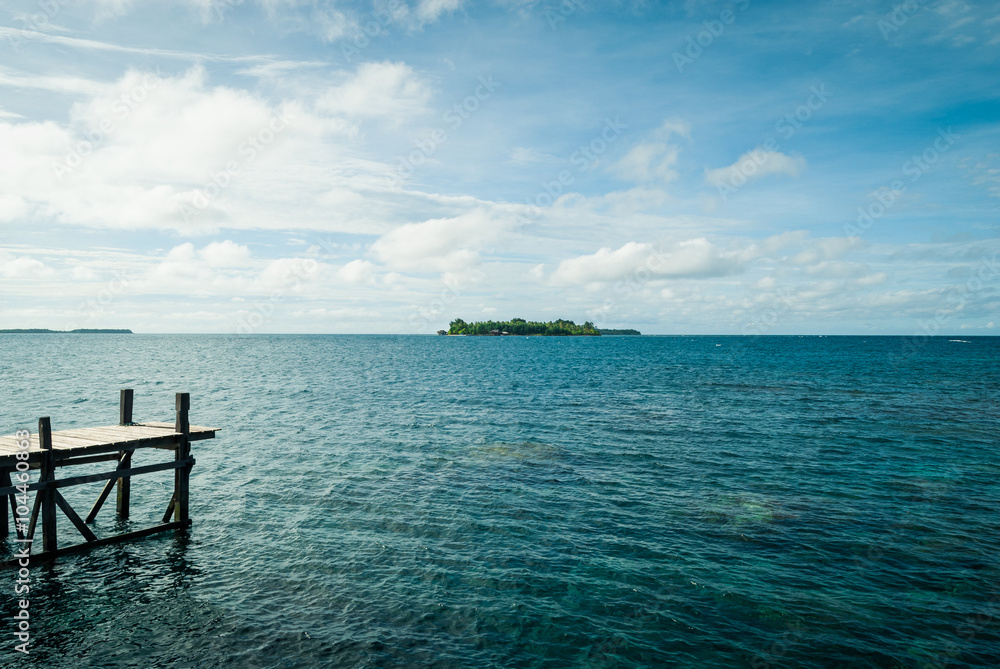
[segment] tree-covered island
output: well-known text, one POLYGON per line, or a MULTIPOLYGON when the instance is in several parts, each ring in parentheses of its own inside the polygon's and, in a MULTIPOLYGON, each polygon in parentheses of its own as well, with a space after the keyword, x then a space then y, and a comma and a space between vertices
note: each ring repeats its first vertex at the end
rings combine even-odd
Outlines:
POLYGON ((0 334, 134 334, 130 329, 77 329, 66 331, 54 330, 42 328, 21 328, 19 329, 0 329, 0 334))
POLYGON ((633 329, 608 329, 602 328, 599 330, 602 335, 631 336, 640 336, 641 332, 637 330, 633 329))
POLYGON ((573 321, 560 319, 549 323, 527 321, 520 318, 515 318, 508 321, 490 321, 467 323, 461 319, 456 319, 451 322, 447 335, 466 335, 475 336, 486 335, 563 336, 600 336, 600 332, 589 320, 582 325, 577 325, 573 321))

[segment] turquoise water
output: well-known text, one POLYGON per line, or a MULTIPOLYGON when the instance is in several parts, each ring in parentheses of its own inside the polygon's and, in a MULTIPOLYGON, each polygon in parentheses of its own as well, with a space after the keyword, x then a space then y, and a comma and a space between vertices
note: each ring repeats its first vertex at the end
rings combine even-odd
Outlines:
MULTIPOLYGON (((0 336, 0 430, 6 434, 51 415, 54 429, 117 423, 118 388, 135 387, 136 420, 173 420, 173 392, 192 393, 192 423, 223 428, 216 440, 194 443, 192 530, 72 556, 31 570, 32 655, 15 654, 13 572, 0 573, 0 665, 47 667, 780 667, 983 667, 1000 665, 1000 409, 1000 338, 906 340, 869 337, 716 337, 488 338, 361 336, 15 336, 0 336)), ((150 525, 171 495, 169 473, 135 478, 131 525, 150 525)), ((77 509, 87 510, 100 486, 65 493, 77 509)), ((93 526, 100 536, 121 529, 109 506, 93 526)), ((76 542, 73 528, 61 517, 60 540, 76 542)), ((159 454, 137 454, 135 464, 157 462, 159 454)))

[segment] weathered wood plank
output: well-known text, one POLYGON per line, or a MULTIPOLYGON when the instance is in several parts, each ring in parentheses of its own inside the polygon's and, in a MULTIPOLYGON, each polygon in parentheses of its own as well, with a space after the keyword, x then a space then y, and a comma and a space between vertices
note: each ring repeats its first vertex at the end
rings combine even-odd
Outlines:
MULTIPOLYGON (((191 521, 183 522, 173 522, 122 534, 101 538, 94 541, 62 548, 55 551, 32 554, 29 559, 32 565, 52 560, 58 557, 78 552, 99 546, 103 546, 141 538, 166 531, 183 529, 191 526, 191 521)), ((17 559, 0 562, 0 568, 14 568, 19 566, 17 559)))
MULTIPOLYGON (((87 523, 93 522, 107 498, 119 479, 109 479, 106 483, 86 519, 87 523)), ((118 462, 116 470, 123 470, 124 453, 116 458, 118 462)), ((131 450, 127 452, 131 455, 131 450)), ((129 457, 129 463, 131 462, 129 457)))
POLYGON ((41 495, 36 495, 35 498, 32 509, 28 529, 26 535, 26 539, 33 540, 40 508, 41 506, 41 495))
POLYGON ((85 522, 90 523, 94 521, 98 513, 110 494, 110 493, 115 487, 117 479, 111 479, 107 481, 98 497, 87 516, 85 522))
MULTIPOLYGON (((205 426, 190 425, 190 434, 209 432, 215 432, 220 431, 220 428, 205 426)), ((176 424, 174 423, 155 421, 145 421, 139 425, 146 426, 160 427, 174 429, 176 424)))
MULTIPOLYGON (((0 497, 0 509, 2 509, 2 527, 0 527, 0 538, 5 539, 9 534, 9 524, 7 512, 8 500, 10 508, 10 518, 13 523, 18 539, 24 539, 24 532, 21 526, 21 519, 17 512, 17 502, 15 493, 4 497, 0 497)), ((14 487, 10 474, 10 470, 5 468, 0 471, 0 485, 14 487)))
POLYGON ((76 434, 64 435, 71 438, 75 437, 79 439, 84 439, 91 440, 95 443, 103 443, 107 444, 127 441, 131 437, 125 432, 115 427, 109 428, 89 428, 78 430, 76 434))
MULTIPOLYGON (((181 461, 175 460, 166 462, 127 469, 55 480, 51 481, 48 485, 42 482, 33 483, 28 485, 27 490, 39 490, 44 488, 57 489, 80 484, 116 479, 122 476, 131 476, 192 466, 196 463, 195 459, 190 457, 181 461)), ((0 496, 10 494, 17 489, 13 487, 0 488, 0 496)))
POLYGON ((163 516, 162 522, 167 523, 174 512, 176 497, 176 492, 172 496, 163 516))
MULTIPOLYGON (((19 439, 12 435, 8 435, 0 437, 0 449, 6 450, 12 448, 16 450, 20 450, 19 443, 24 439, 19 439)), ((39 444, 37 434, 33 434, 28 438, 29 444, 29 450, 39 450, 39 444)))
POLYGON ((58 452, 54 458, 56 467, 61 467, 93 463, 107 461, 115 461, 119 460, 120 456, 118 452, 105 454, 79 457, 74 454, 72 456, 66 455, 62 458, 58 458, 58 452))
POLYGON ((58 491, 54 490, 52 492, 55 502, 64 513, 85 538, 89 542, 97 541, 97 537, 83 521, 75 511, 58 491))
MULTIPOLYGON (((92 428, 77 428, 52 432, 52 442, 54 450, 62 451, 113 445, 124 443, 131 446, 131 442, 145 442, 152 439, 161 440, 179 435, 171 423, 147 423, 139 425, 117 426, 108 426, 92 428)), ((205 426, 191 426, 188 438, 191 441, 213 438, 219 429, 205 426)), ((20 450, 17 439, 12 436, 0 436, 0 457, 16 454, 20 450)), ((36 434, 32 434, 29 440, 29 452, 36 453, 42 451, 36 434)), ((146 447, 146 443, 139 443, 136 447, 146 447)))
POLYGON ((105 443, 104 441, 92 438, 85 438, 69 436, 57 433, 53 434, 53 448, 59 450, 65 450, 75 448, 86 447, 105 443))

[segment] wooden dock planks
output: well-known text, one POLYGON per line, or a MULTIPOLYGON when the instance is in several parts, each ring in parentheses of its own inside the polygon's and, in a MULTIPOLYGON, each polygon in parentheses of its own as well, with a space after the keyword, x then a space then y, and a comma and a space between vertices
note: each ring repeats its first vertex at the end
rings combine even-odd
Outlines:
MULTIPOLYGON (((56 451, 70 451, 69 455, 78 450, 81 455, 105 447, 122 447, 121 450, 148 447, 166 447, 173 448, 182 435, 175 431, 172 423, 151 422, 142 424, 70 429, 52 432, 52 448, 56 451)), ((16 437, 11 436, 0 436, 0 465, 13 463, 13 457, 20 449, 16 437)), ((218 428, 203 426, 191 426, 188 440, 193 441, 213 438, 218 428)), ((29 454, 40 454, 42 449, 39 444, 37 432, 30 435, 29 454)))

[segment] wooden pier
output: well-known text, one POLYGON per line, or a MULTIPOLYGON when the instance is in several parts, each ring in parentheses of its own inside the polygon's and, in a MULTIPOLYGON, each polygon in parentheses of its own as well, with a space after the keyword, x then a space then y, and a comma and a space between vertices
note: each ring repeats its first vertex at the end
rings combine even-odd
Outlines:
MULTIPOLYGON (((37 433, 0 437, 0 540, 9 539, 12 519, 18 547, 30 550, 30 563, 37 563, 92 547, 130 540, 169 530, 189 527, 189 477, 195 461, 191 454, 191 442, 214 438, 217 428, 189 425, 190 398, 188 393, 177 393, 174 423, 153 421, 138 423, 132 421, 133 389, 121 390, 119 425, 52 431, 49 417, 39 418, 37 433), (161 523, 144 529, 98 538, 90 527, 113 489, 117 488, 117 516, 124 521, 129 517, 131 499, 131 477, 166 470, 174 471, 173 494, 166 507, 161 523), (61 488, 105 481, 85 520, 72 508, 60 492, 61 488), (60 478, 55 475, 60 468, 102 461, 115 462, 115 468, 107 472, 60 478), (57 507, 83 537, 85 542, 62 547, 57 544, 57 507), (159 449, 173 451, 173 459, 155 464, 132 466, 132 456, 139 449, 159 449), (41 551, 32 550, 39 518, 41 522, 41 551), (35 482, 28 483, 28 472, 38 469, 39 475, 35 482), (36 491, 29 513, 28 496, 29 491, 36 491)), ((17 558, 0 562, 0 568, 18 566, 17 558)))

